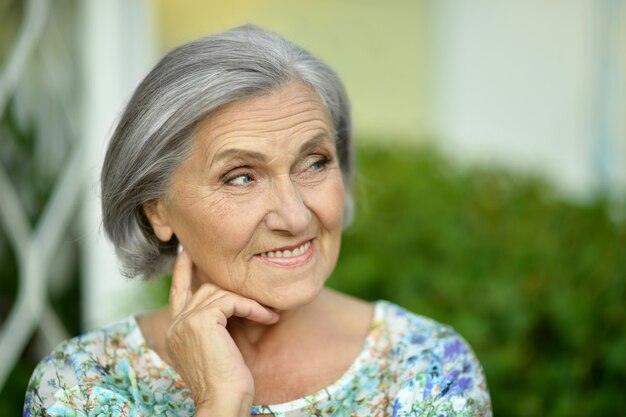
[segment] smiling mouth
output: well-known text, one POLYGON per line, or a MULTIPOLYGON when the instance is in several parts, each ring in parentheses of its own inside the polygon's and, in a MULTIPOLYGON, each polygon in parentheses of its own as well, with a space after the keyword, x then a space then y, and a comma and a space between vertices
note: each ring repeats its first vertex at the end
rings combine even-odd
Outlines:
POLYGON ((302 265, 308 262, 311 258, 313 254, 313 241, 309 240, 292 249, 286 249, 264 252, 257 255, 255 257, 267 263, 277 265, 277 266, 292 267, 302 265))
POLYGON ((304 253, 309 249, 311 245, 311 241, 308 241, 293 250, 282 250, 270 251, 262 253, 258 256, 264 257, 271 258, 285 258, 296 257, 304 253))

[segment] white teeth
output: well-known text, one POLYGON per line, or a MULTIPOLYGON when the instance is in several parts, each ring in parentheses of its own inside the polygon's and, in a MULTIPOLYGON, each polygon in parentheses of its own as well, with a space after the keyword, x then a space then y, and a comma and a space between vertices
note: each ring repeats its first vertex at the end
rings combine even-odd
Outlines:
POLYGON ((302 254, 308 250, 310 246, 310 241, 308 241, 299 247, 292 250, 274 251, 269 251, 261 254, 261 256, 266 257, 274 258, 274 257, 278 258, 285 257, 293 257, 298 256, 302 254))

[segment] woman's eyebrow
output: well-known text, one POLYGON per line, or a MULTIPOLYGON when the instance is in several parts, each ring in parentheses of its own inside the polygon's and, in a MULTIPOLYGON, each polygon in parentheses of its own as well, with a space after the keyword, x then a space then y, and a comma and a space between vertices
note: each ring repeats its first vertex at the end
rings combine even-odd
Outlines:
POLYGON ((248 150, 232 148, 221 151, 217 154, 214 160, 218 161, 221 159, 225 159, 235 157, 235 158, 260 160, 258 161, 262 162, 266 162, 267 160, 266 156, 262 153, 248 150))
POLYGON ((325 142, 333 143, 328 134, 323 132, 318 134, 300 146, 300 154, 310 153, 316 150, 325 142))
MULTIPOLYGON (((229 148, 220 152, 215 156, 214 161, 218 161, 222 159, 234 158, 249 159, 253 159, 262 162, 267 162, 267 156, 262 153, 245 149, 229 148)), ((327 133, 320 133, 302 144, 299 151, 301 155, 312 152, 318 149, 324 142, 328 142, 333 143, 327 133)))

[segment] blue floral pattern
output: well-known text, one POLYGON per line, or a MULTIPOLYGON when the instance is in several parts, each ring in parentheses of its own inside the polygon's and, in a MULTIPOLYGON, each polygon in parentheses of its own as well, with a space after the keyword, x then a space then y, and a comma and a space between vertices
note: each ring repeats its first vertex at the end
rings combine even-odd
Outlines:
MULTIPOLYGON (((386 301, 376 302, 373 323, 361 351, 347 372, 335 383, 314 394, 282 404, 252 406, 251 415, 266 414, 283 417, 331 416, 415 417, 420 416, 492 416, 491 403, 483 372, 477 359, 466 342, 451 328, 412 313, 386 301)), ((163 416, 170 417, 194 416, 194 403, 180 376, 153 351, 148 346, 134 317, 91 332, 63 343, 40 363, 33 374, 26 394, 24 417, 90 417, 94 416, 131 417, 163 416)))

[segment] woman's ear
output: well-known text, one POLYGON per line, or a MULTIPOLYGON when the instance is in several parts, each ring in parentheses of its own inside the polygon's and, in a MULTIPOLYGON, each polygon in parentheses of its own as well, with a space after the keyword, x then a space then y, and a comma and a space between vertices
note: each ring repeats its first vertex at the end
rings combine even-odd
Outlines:
POLYGON ((160 198, 159 200, 143 204, 143 210, 158 239, 164 242, 168 242, 174 234, 173 230, 167 219, 165 207, 163 202, 160 198))

